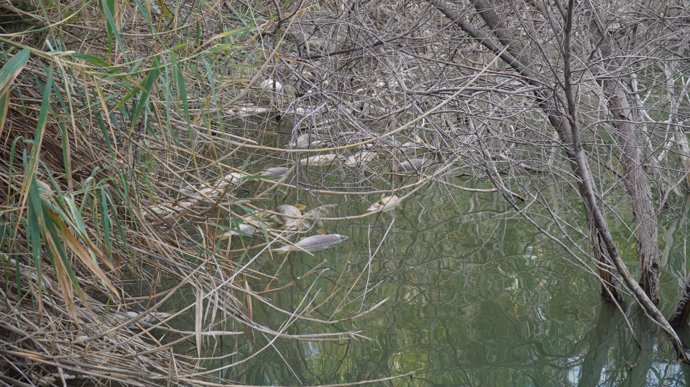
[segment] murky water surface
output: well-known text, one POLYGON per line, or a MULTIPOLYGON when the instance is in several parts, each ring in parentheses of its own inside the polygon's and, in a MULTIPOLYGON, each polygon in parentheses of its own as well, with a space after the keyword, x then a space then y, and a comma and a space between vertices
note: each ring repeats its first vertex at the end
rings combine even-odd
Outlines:
MULTIPOLYGON (((379 380, 375 385, 408 386, 446 385, 505 386, 690 385, 690 369, 673 361, 674 356, 666 338, 640 334, 632 335, 628 324, 638 331, 645 330, 632 307, 627 320, 613 308, 600 305, 598 286, 592 277, 565 259, 564 252, 519 218, 507 219, 504 204, 494 195, 450 191, 438 187, 422 191, 416 200, 407 200, 397 211, 359 220, 325 223, 330 231, 349 236, 349 240, 335 248, 310 255, 292 252, 286 260, 267 261, 267 267, 285 265, 283 277, 269 285, 274 288, 289 284, 288 290, 265 295, 287 311, 312 308, 309 317, 330 322, 368 309, 385 299, 383 305, 359 318, 327 324, 297 323, 254 302, 254 318, 267 325, 295 335, 317 332, 356 331, 367 338, 336 341, 310 341, 276 340, 269 344, 270 336, 254 333, 252 348, 228 348, 241 354, 264 348, 260 354, 222 376, 230 380, 263 385, 314 385, 379 380)), ((666 315, 677 295, 676 275, 666 275, 666 315)), ((362 213, 369 204, 351 199, 342 213, 362 213)), ((684 240, 685 228, 676 227, 663 232, 667 239, 684 240)), ((253 282, 253 289, 268 285, 253 282)), ((668 259, 683 261, 671 254, 668 259)))

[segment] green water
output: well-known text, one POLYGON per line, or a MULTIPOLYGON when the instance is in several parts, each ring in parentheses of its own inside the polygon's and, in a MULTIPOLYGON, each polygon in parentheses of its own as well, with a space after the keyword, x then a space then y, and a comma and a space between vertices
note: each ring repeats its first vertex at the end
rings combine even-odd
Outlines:
MULTIPOLYGON (((257 356, 219 376, 229 380, 262 385, 305 385, 346 383, 405 375, 373 385, 408 386, 503 386, 690 385, 690 370, 676 362, 668 341, 638 318, 635 308, 626 307, 627 321, 615 308, 600 304, 597 281, 566 259, 562 250, 518 218, 509 219, 510 213, 494 194, 450 193, 440 187, 423 192, 419 200, 406 201, 396 212, 359 220, 326 224, 331 231, 351 236, 344 245, 312 255, 293 253, 284 263, 283 277, 271 285, 292 284, 289 290, 267 295, 274 303, 287 310, 297 310, 308 302, 321 306, 309 313, 309 317, 328 320, 349 316, 387 299, 378 309, 359 318, 329 325, 297 322, 284 329, 292 334, 357 330, 368 339, 331 341, 299 341, 279 339, 267 346, 269 337, 254 333, 252 348, 232 348, 240 355, 264 348, 257 356), (630 334, 629 323, 638 333, 630 334)), ((255 304, 255 319, 278 330, 289 319, 255 304)), ((674 276, 666 275, 665 310, 667 316, 678 291, 674 276)), ((349 198, 347 211, 362 212, 368 205, 349 198)))

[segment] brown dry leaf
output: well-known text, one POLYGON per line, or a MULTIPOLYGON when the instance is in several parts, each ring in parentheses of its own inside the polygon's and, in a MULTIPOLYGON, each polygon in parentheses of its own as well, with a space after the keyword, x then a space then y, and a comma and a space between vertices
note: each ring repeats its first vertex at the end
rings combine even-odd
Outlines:
MULTIPOLYGON (((107 276, 98 265, 80 242, 72 233, 67 226, 64 225, 60 219, 54 219, 54 222, 59 225, 61 231, 64 237, 63 241, 88 269, 92 274, 96 275, 111 292, 114 297, 119 300, 120 297, 117 289, 108 278, 107 276)), ((97 255, 101 255, 99 251, 94 251, 97 255)), ((58 216, 51 214, 51 216, 58 216)))

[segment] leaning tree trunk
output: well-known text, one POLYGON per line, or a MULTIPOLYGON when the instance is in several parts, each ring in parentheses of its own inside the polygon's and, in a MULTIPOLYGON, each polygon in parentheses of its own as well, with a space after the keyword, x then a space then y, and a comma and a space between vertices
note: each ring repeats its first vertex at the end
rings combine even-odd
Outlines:
POLYGON ((632 210, 634 221, 634 235, 636 239, 640 271, 640 284, 646 294, 654 303, 658 305, 659 260, 658 251, 658 224, 653 202, 652 192, 648 177, 642 166, 640 144, 635 126, 632 121, 631 110, 620 81, 613 76, 613 72, 617 71, 620 67, 613 52, 611 37, 599 19, 600 13, 595 5, 592 13, 593 17, 591 23, 593 44, 598 46, 603 64, 598 75, 608 107, 615 136, 621 149, 620 156, 620 162, 624 172, 622 177, 627 193, 631 200, 632 210))
MULTIPOLYGON (((596 190, 585 152, 581 145, 576 117, 576 104, 571 84, 569 43, 572 26, 574 0, 570 0, 567 8, 566 23, 562 49, 564 68, 564 84, 555 79, 549 83, 556 83, 551 90, 543 85, 549 80, 532 70, 526 58, 528 51, 514 36, 514 32, 508 29, 496 12, 486 0, 474 0, 473 4, 481 18, 490 30, 490 35, 484 34, 482 30, 469 21, 465 13, 460 12, 445 0, 426 0, 433 6, 449 18, 471 37, 500 57, 511 67, 522 76, 525 81, 534 86, 537 103, 559 135, 564 145, 564 150, 576 177, 579 191, 588 213, 588 219, 593 221, 593 225, 611 262, 605 262, 607 266, 611 264, 615 267, 615 273, 619 275, 638 303, 644 310, 669 336, 679 359, 689 362, 680 339, 663 315, 630 273, 619 254, 610 232, 604 213, 599 207, 600 201, 596 194, 596 190), (556 93, 557 87, 563 87, 565 96, 556 93), (496 39, 500 44, 495 43, 496 39)), ((610 291, 619 297, 618 289, 610 286, 610 291)), ((608 285, 602 280, 603 287, 608 285)))
POLYGON ((605 81, 604 89, 608 100, 609 109, 613 116, 613 125, 622 149, 620 159, 624 171, 623 180, 627 193, 631 200, 634 223, 633 229, 637 244, 637 250, 640 266, 640 285, 654 303, 658 304, 659 263, 658 248, 658 225, 649 180, 642 167, 639 148, 635 130, 629 119, 629 111, 624 96, 621 96, 620 85, 612 84, 616 81, 605 81))
POLYGON ((673 327, 678 328, 685 326, 687 326, 690 315, 690 274, 686 279, 685 285, 680 299, 673 314, 669 320, 670 323, 673 327))
MULTIPOLYGON (((497 14, 485 0, 477 0, 474 4, 478 12, 489 28, 493 36, 486 35, 478 28, 467 20, 465 14, 458 11, 445 0, 426 0, 433 6, 454 22, 466 33, 497 55, 522 76, 524 80, 534 86, 537 103, 564 144, 572 144, 572 138, 571 127, 562 108, 565 104, 560 97, 542 86, 541 77, 528 66, 529 60, 523 56, 528 52, 513 36, 511 31, 503 24, 497 14), (496 38, 505 49, 494 43, 496 38)), ((607 302, 622 302, 623 299, 619 290, 615 267, 607 256, 599 230, 595 223, 593 205, 597 207, 598 203, 590 204, 586 199, 586 188, 582 178, 577 180, 578 190, 585 208, 586 220, 591 233, 590 240, 598 273, 598 277, 602 287, 602 299, 607 302)), ((566 146, 564 151, 572 169, 577 177, 586 175, 577 162, 575 153, 570 147, 566 146)))
POLYGON ((686 134, 682 129, 683 126, 679 125, 675 135, 676 143, 679 148, 679 155, 682 161, 683 166, 686 179, 686 192, 690 193, 690 145, 686 134))
MULTIPOLYGON (((651 188, 646 174, 642 168, 639 146, 631 119, 631 113, 621 84, 602 73, 602 85, 613 120, 613 125, 622 148, 621 161, 624 171, 624 182, 628 194, 632 200, 633 211, 635 223, 634 228, 640 262, 640 284, 654 302, 658 303, 658 289, 659 263, 657 239, 658 224, 652 200, 651 188)), ((596 17, 599 13, 595 6, 592 13, 596 16, 591 23, 592 29, 598 35, 595 43, 599 48, 603 61, 615 61, 616 55, 612 55, 612 46, 611 37, 606 29, 596 17)), ((687 276, 681 297, 669 322, 674 327, 686 326, 690 317, 690 275, 687 276)), ((679 124, 674 139, 679 148, 679 154, 686 176, 687 186, 690 190, 690 148, 687 137, 679 124)), ((667 91, 672 97, 674 86, 670 74, 665 73, 667 77, 667 91)), ((670 117, 677 116, 677 103, 670 107, 670 117)), ((687 91, 685 83, 682 90, 687 91)))
MULTIPOLYGON (((672 326, 676 328, 685 327, 687 326, 690 318, 690 272, 686 277, 685 283, 680 299, 677 304, 674 312, 669 321, 672 326)), ((683 208, 684 211, 688 206, 688 201, 690 201, 690 198, 686 198, 686 202, 683 208)))

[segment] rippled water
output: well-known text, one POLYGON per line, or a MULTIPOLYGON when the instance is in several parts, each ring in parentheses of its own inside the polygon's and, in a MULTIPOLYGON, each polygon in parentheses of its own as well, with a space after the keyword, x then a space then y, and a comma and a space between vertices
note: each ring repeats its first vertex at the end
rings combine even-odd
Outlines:
MULTIPOLYGON (((295 322, 285 328, 287 333, 300 334, 319 331, 357 330, 369 339, 333 341, 277 340, 260 354, 222 377, 244 383, 268 385, 291 385, 344 383, 398 377, 375 385, 408 386, 446 385, 505 386, 687 385, 690 371, 673 360, 674 356, 668 341, 637 316, 635 308, 627 307, 627 319, 613 307, 600 304, 598 284, 592 277, 565 260, 563 252, 521 220, 507 218, 502 201, 491 194, 452 193, 435 187, 404 203, 398 211, 356 221, 326 224, 330 231, 350 236, 349 240, 338 247, 314 254, 292 253, 285 263, 293 277, 277 280, 272 287, 292 283, 290 290, 268 295, 285 310, 295 310, 308 301, 321 306, 310 317, 327 320, 357 313, 387 298, 380 308, 353 321, 344 321, 328 326, 295 322), (317 267, 311 276, 304 274, 317 267), (652 331, 650 336, 638 333, 652 331), (629 326, 638 332, 632 335, 629 326)), ((287 318, 255 305, 255 318, 272 327, 283 327, 287 318)), ((669 313, 677 292, 674 275, 666 275, 668 309, 669 313)), ((268 338, 255 333, 252 347, 241 349, 248 353, 267 344, 268 338)), ((350 200, 348 210, 361 213, 368 205, 350 200)), ((687 230, 679 226, 663 235, 684 237, 687 230)))

